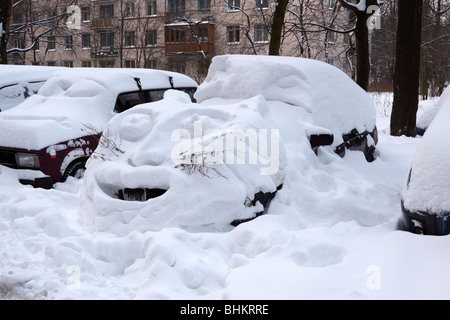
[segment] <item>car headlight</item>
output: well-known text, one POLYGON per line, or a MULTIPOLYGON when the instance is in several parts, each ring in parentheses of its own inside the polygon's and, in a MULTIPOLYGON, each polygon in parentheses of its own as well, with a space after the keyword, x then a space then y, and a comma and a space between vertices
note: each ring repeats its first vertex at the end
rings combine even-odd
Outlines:
POLYGON ((16 153, 15 156, 17 165, 20 167, 27 168, 31 168, 36 169, 40 168, 40 165, 39 156, 35 154, 29 153, 16 153))

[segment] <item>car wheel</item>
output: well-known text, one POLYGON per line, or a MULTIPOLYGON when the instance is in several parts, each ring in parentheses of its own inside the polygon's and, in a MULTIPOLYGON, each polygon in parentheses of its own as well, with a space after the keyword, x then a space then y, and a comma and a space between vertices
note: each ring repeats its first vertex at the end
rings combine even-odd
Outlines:
POLYGON ((365 157, 368 162, 372 162, 375 161, 376 158, 375 153, 376 150, 375 147, 372 146, 367 148, 366 149, 364 153, 365 153, 365 157))
POLYGON ((403 220, 401 217, 399 220, 398 218, 396 229, 402 231, 407 231, 403 220))
POLYGON ((73 177, 77 179, 80 179, 84 177, 84 173, 86 169, 85 164, 86 166, 86 160, 76 160, 69 165, 65 172, 65 173, 63 177, 63 181, 67 181, 66 180, 69 176, 73 177))

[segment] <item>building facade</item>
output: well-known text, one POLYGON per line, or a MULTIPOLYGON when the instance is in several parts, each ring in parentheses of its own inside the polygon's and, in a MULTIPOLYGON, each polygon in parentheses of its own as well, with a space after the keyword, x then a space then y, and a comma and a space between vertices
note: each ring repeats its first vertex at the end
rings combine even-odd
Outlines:
MULTIPOLYGON (((267 54, 270 40, 270 25, 276 2, 272 0, 57 0, 23 0, 14 7, 11 32, 8 40, 13 49, 9 55, 9 63, 81 67, 108 67, 153 68, 171 70, 187 74, 200 82, 204 79, 213 56, 225 54, 267 54)), ((318 59, 333 64, 351 75, 353 70, 354 50, 351 33, 339 33, 334 31, 350 28, 352 21, 350 13, 336 6, 336 0, 295 0, 290 3, 283 32, 281 55, 318 59)))

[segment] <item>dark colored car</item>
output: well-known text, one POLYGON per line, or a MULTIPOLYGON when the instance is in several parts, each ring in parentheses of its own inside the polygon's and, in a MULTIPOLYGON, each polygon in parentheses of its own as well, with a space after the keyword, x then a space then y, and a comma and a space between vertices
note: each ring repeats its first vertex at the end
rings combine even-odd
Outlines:
POLYGON ((450 129, 448 125, 448 119, 450 119, 450 88, 447 88, 439 99, 436 106, 438 111, 423 135, 413 160, 412 165, 407 180, 407 184, 403 190, 402 195, 401 206, 403 214, 401 221, 401 229, 413 232, 418 234, 433 235, 446 235, 450 233, 450 199, 449 195, 450 189, 450 129))
POLYGON ((113 69, 75 68, 54 72, 39 92, 15 107, 0 114, 0 164, 17 169, 22 183, 45 188, 51 188, 55 182, 64 182, 69 176, 78 177, 84 173, 86 160, 94 153, 106 124, 113 116, 138 104, 160 100, 168 89, 176 89, 188 92, 192 98, 198 84, 187 76, 173 72, 145 69, 113 69))

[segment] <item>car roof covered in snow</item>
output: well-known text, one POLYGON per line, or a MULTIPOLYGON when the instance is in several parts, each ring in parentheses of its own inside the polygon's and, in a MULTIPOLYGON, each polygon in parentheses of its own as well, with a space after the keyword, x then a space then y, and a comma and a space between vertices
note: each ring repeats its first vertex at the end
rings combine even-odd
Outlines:
POLYGON ((58 70, 64 68, 62 67, 39 66, 21 65, 0 65, 0 89, 5 86, 7 86, 23 82, 33 82, 44 81, 48 79, 52 73, 58 70))
POLYGON ((447 87, 436 104, 438 111, 424 135, 418 147, 412 163, 409 184, 403 189, 403 200, 405 208, 413 212, 421 211, 438 214, 450 213, 450 199, 448 195, 450 188, 450 128, 448 125, 448 119, 450 119, 450 87, 447 87))
POLYGON ((157 89, 170 88, 172 85, 177 88, 193 87, 197 87, 197 83, 189 77, 179 73, 161 70, 149 69, 125 68, 71 68, 63 70, 59 70, 53 74, 46 85, 44 85, 39 94, 49 96, 55 93, 53 89, 59 87, 63 88, 69 84, 79 79, 84 79, 91 80, 99 84, 105 88, 117 94, 123 92, 136 91, 140 89, 137 83, 138 79, 142 89, 157 89))
POLYGON ((336 133, 345 134, 356 128, 360 132, 371 131, 375 128, 376 116, 375 106, 369 94, 361 88, 346 74, 334 66, 317 60, 293 57, 237 55, 214 56, 207 77, 195 94, 195 98, 200 102, 215 98, 230 99, 244 99, 259 95, 264 96, 267 101, 280 101, 290 105, 301 107, 312 114, 314 125, 324 127, 336 133))
POLYGON ((0 145, 6 147, 12 147, 38 150, 49 145, 88 135, 86 131, 100 133, 105 125, 114 115, 114 108, 118 94, 125 92, 138 91, 140 85, 143 90, 150 89, 164 89, 171 88, 171 82, 175 88, 197 87, 197 83, 185 75, 173 72, 148 69, 81 68, 80 68, 70 68, 62 70, 57 70, 39 90, 37 94, 32 96, 17 106, 0 114, 0 145))

